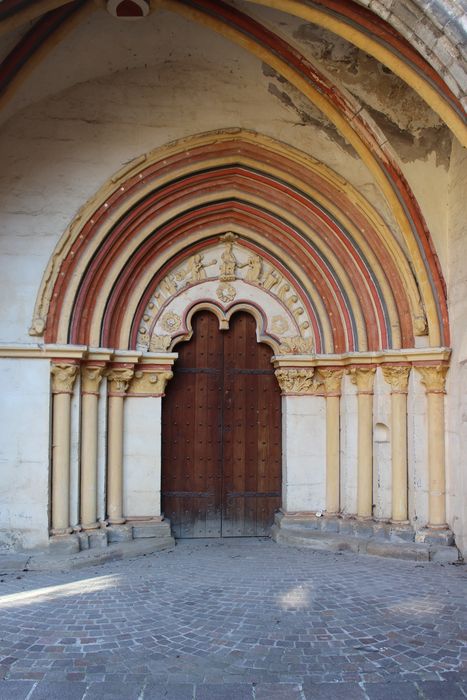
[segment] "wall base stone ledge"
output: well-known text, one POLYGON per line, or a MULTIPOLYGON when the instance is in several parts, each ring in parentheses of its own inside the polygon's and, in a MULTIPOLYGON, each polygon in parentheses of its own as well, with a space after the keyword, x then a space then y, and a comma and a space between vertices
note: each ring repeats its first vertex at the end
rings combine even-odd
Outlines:
MULTIPOLYGON (((459 551, 455 545, 452 531, 435 531, 434 535, 449 532, 450 536, 441 537, 419 541, 418 535, 409 524, 406 525, 372 521, 360 521, 354 518, 320 517, 314 515, 277 513, 271 533, 272 537, 279 544, 308 547, 314 549, 338 552, 348 551, 356 553, 411 560, 455 563, 462 560, 459 551), (329 529, 331 520, 334 524, 333 529, 329 529)), ((433 531, 426 529, 432 535, 433 531)))

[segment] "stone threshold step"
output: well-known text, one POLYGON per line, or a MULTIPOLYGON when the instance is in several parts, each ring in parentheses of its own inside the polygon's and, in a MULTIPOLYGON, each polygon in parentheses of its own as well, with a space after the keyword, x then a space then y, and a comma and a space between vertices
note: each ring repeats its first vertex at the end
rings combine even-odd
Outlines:
POLYGON ((334 552, 341 552, 348 551, 353 553, 396 558, 417 561, 426 561, 450 563, 454 563, 460 560, 459 550, 454 545, 448 546, 444 545, 436 546, 423 543, 407 542, 392 542, 369 537, 346 536, 333 533, 329 534, 325 532, 311 531, 306 528, 300 529, 296 524, 292 528, 286 527, 279 527, 276 523, 272 529, 272 538, 279 544, 289 545, 334 552))
POLYGON ((41 553, 0 554, 0 575, 22 571, 50 571, 78 569, 122 559, 130 558, 172 548, 176 545, 172 536, 166 537, 146 537, 125 542, 111 543, 106 548, 85 550, 71 554, 52 554, 48 551, 41 553))

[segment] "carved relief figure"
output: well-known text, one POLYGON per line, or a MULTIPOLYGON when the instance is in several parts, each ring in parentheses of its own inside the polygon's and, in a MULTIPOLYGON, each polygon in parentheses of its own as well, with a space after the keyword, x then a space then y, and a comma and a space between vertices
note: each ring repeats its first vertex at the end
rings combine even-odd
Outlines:
POLYGON ((233 242, 227 242, 224 251, 221 256, 220 272, 219 279, 222 281, 232 281, 236 279, 235 271, 237 266, 237 261, 233 253, 233 242))
POLYGON ((263 282, 263 288, 269 291, 282 280, 281 275, 276 271, 272 269, 266 276, 263 282))
POLYGON ((242 267, 247 266, 248 268, 245 278, 247 282, 254 282, 259 283, 260 278, 262 271, 262 259, 258 254, 250 256, 246 265, 241 265, 242 267))
POLYGON ((200 254, 195 254, 189 261, 187 267, 178 272, 176 276, 177 280, 181 280, 186 277, 188 278, 186 283, 190 282, 198 282, 207 279, 206 268, 217 263, 216 259, 204 263, 204 255, 200 254))

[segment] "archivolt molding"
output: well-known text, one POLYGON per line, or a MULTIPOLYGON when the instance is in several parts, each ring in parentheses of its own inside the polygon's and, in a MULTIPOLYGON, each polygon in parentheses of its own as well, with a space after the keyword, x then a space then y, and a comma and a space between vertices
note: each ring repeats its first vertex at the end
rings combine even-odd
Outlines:
MULTIPOLYGON (((374 209, 347 183, 323 165, 290 147, 249 132, 229 130, 191 137, 149 154, 114 177, 80 213, 60 242, 46 271, 38 299, 32 333, 36 334, 44 331, 46 342, 69 342, 111 347, 136 347, 137 327, 133 338, 134 317, 139 324, 153 291, 165 275, 156 272, 172 265, 178 250, 231 229, 246 237, 258 247, 266 242, 273 258, 284 262, 305 292, 312 310, 315 339, 317 352, 333 352, 412 346, 414 336, 439 323, 430 306, 426 318, 418 290, 428 283, 426 271, 415 280, 403 251, 374 209)), ((194 258, 185 264, 196 265, 194 258)))
POLYGON ((270 262, 244 245, 237 235, 229 232, 221 236, 218 244, 204 248, 181 261, 160 281, 145 309, 138 332, 137 350, 159 351, 172 349, 176 343, 191 337, 191 318, 194 312, 202 308, 209 308, 218 316, 220 328, 226 328, 233 313, 241 309, 253 310, 258 322, 259 340, 267 342, 276 354, 295 353, 313 353, 315 348, 312 332, 312 325, 303 292, 286 277, 270 262))

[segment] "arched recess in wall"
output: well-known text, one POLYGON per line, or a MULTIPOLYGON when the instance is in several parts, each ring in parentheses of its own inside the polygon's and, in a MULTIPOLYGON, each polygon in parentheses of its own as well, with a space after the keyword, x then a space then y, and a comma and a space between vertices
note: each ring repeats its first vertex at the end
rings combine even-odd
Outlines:
MULTIPOLYGON (((86 205, 61 239, 50 262, 39 293, 31 333, 44 335, 46 343, 65 343, 124 349, 148 349, 158 319, 156 311, 181 294, 188 282, 205 283, 204 272, 199 280, 192 271, 198 255, 207 276, 222 280, 220 266, 208 268, 209 259, 220 260, 226 232, 234 235, 239 278, 256 288, 256 294, 267 292, 304 325, 296 327, 293 336, 308 340, 308 350, 321 354, 373 351, 415 347, 415 337, 425 336, 420 344, 428 346, 428 326, 438 338, 448 332, 435 313, 426 315, 418 289, 425 287, 432 272, 427 264, 414 275, 409 260, 380 216, 355 189, 322 164, 285 145, 250 132, 229 130, 195 136, 141 157, 116 176, 86 205), (261 269, 247 279, 249 259, 261 259, 261 269)), ((230 299, 220 299, 214 286, 204 299, 212 297, 228 313, 230 299)), ((263 330, 280 346, 281 338, 266 325, 263 330)), ((249 299, 246 287, 234 303, 249 299)), ((175 335, 165 349, 174 346, 175 335)), ((181 329, 188 332, 183 318, 181 329)))

